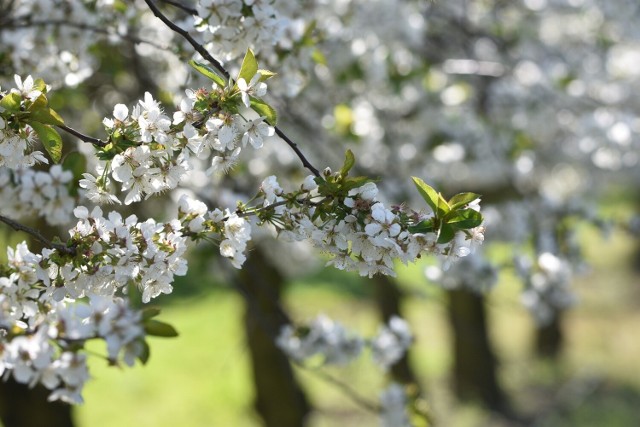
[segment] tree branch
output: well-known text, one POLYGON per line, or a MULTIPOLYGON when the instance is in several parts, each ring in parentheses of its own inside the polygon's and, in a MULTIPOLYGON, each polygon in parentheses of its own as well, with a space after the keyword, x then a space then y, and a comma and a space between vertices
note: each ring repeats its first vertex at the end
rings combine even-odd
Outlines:
POLYGON ((187 40, 191 45, 200 55, 214 66, 225 78, 229 79, 231 74, 224 68, 220 62, 211 56, 207 50, 191 36, 188 32, 177 25, 165 16, 151 0, 144 0, 155 16, 159 19, 173 31, 177 33, 187 40))
POLYGON ((75 254, 75 250, 66 246, 62 244, 53 243, 45 237, 37 230, 19 223, 7 217, 0 215, 0 221, 5 223, 17 231, 22 231, 34 237, 38 241, 48 248, 57 250, 60 252, 68 254, 75 254))
MULTIPOLYGON (((188 41, 191 45, 199 54, 216 68, 225 78, 230 79, 230 73, 223 67, 221 63, 211 56, 202 44, 198 43, 188 32, 178 26, 163 14, 153 2, 152 0, 144 0, 156 17, 159 19, 172 30, 180 35, 188 41)), ((318 169, 313 166, 300 150, 296 144, 279 128, 275 127, 276 134, 286 142, 294 151, 302 163, 304 167, 311 171, 316 177, 320 177, 321 175, 318 169)))
POLYGON ((87 142, 97 146, 102 147, 106 146, 109 143, 87 135, 85 135, 78 131, 65 125, 58 125, 57 127, 78 138, 85 142, 87 142))
POLYGON ((318 169, 313 166, 299 149, 296 143, 291 140, 281 129, 276 126, 275 129, 275 133, 287 143, 294 151, 301 161, 304 167, 310 170, 316 177, 320 177, 321 175, 318 169))

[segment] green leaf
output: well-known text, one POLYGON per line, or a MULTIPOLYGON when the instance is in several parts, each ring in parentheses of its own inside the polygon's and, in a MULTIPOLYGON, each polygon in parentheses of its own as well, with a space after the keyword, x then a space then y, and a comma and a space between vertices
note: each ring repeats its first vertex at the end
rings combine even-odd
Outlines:
POLYGON ((339 186, 335 183, 327 181, 324 181, 318 185, 318 191, 320 195, 324 196, 328 196, 335 195, 339 190, 339 186))
POLYGON ((442 217, 447 214, 451 210, 448 204, 441 194, 439 193, 433 188, 427 184, 421 179, 417 177, 412 177, 415 185, 421 195, 426 202, 432 209, 436 217, 442 217))
POLYGON ((256 111, 260 116, 264 116, 267 123, 272 126, 275 126, 277 122, 277 113, 275 109, 265 102, 257 98, 250 97, 250 104, 254 111, 256 111))
POLYGON ((408 230, 412 233, 426 233, 433 232, 435 231, 433 219, 429 219, 429 220, 422 221, 419 223, 409 227, 408 230))
POLYGON ((189 61, 190 66, 200 73, 214 82, 220 87, 224 88, 226 85, 226 80, 215 72, 215 71, 208 66, 204 64, 198 62, 194 60, 189 61))
POLYGON ((150 347, 146 340, 142 340, 142 350, 138 356, 137 357, 143 365, 146 365, 150 357, 150 347))
POLYGON ((157 316, 161 313, 161 309, 158 307, 149 306, 151 307, 145 307, 142 311, 142 315, 144 323, 145 322, 150 319, 157 316))
POLYGON ((328 62, 325 56, 322 52, 322 51, 316 48, 317 49, 313 49, 311 57, 314 62, 318 64, 324 65, 326 66, 328 62))
POLYGON ((358 188, 369 182, 373 182, 375 181, 366 176, 360 176, 356 177, 348 177, 342 182, 341 189, 342 190, 347 192, 355 188, 358 188))
POLYGON ((43 79, 39 78, 38 78, 34 81, 33 85, 33 89, 41 92, 46 93, 47 86, 43 79))
POLYGON ((313 33, 315 30, 317 26, 317 22, 316 20, 312 20, 307 26, 305 30, 301 39, 301 44, 304 46, 313 46, 314 42, 313 33))
POLYGON ((32 120, 45 124, 59 126, 65 125, 63 119, 52 109, 46 106, 45 108, 32 111, 29 118, 32 120))
POLYGON ((341 169, 340 174, 344 177, 346 177, 353 166, 354 166, 355 162, 355 157, 353 153, 349 148, 345 153, 345 161, 341 169))
POLYGON ((466 193, 461 193, 457 194, 450 199, 448 203, 451 209, 454 210, 458 208, 468 204, 473 201, 481 197, 481 196, 475 193, 468 192, 466 193))
POLYGON ((263 82, 277 75, 277 73, 268 70, 262 69, 260 69, 257 71, 261 76, 259 80, 261 82, 263 82))
POLYGON ((153 336, 164 337, 174 337, 178 336, 178 333, 174 327, 167 323, 152 319, 150 319, 144 322, 144 329, 147 335, 153 336))
POLYGON ((28 109, 31 113, 48 107, 48 100, 44 94, 39 95, 35 100, 34 99, 28 109))
POLYGON ((33 128, 44 147, 49 154, 52 160, 56 163, 60 161, 62 154, 62 140, 59 134, 52 126, 35 121, 28 123, 33 128))
POLYGON ((22 98, 20 94, 14 93, 9 93, 4 96, 0 101, 0 107, 1 107, 8 111, 16 113, 16 112, 20 112, 20 107, 22 98))
POLYGON ((258 65, 256 60, 254 54, 251 49, 248 49, 243 60, 240 71, 238 76, 238 80, 243 78, 248 84, 254 76, 258 71, 258 65))
POLYGON ((135 282, 130 281, 127 285, 127 293, 129 304, 132 309, 140 309, 142 306, 142 300, 141 302, 142 295, 141 291, 135 282))
POLYGON ((469 229, 477 227, 482 224, 483 218, 479 212, 469 208, 455 211, 452 211, 449 215, 445 216, 446 223, 451 225, 457 229, 469 229))
POLYGON ((445 244, 451 241, 455 236, 455 230, 451 225, 447 224, 443 224, 440 230, 439 236, 437 242, 439 244, 445 244))

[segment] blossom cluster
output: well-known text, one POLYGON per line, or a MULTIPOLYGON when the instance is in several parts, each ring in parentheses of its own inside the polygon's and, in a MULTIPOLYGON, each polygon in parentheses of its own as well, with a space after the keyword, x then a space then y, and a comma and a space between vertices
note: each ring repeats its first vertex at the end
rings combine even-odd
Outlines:
POLYGON ((407 410, 408 399, 404 389, 400 384, 392 383, 380 394, 380 402, 381 408, 380 415, 381 427, 412 427, 407 410))
POLYGON ((215 47, 216 54, 223 55, 224 60, 230 60, 240 55, 249 47, 274 46, 279 42, 288 26, 288 21, 273 5, 270 1, 245 0, 241 1, 229 0, 220 1, 216 0, 199 0, 196 5, 195 28, 202 33, 205 44, 209 47, 215 47))
POLYGON ((442 265, 432 265, 425 267, 424 273, 427 279, 431 282, 447 290, 460 289, 470 290, 477 293, 487 293, 497 284, 498 278, 498 269, 477 252, 475 254, 465 257, 445 271, 442 265))
POLYGON ((381 326, 375 336, 367 340, 353 332, 346 330, 343 325, 321 314, 313 320, 308 326, 296 327, 289 325, 283 326, 276 341, 279 347, 290 357, 299 362, 314 358, 320 358, 324 365, 346 365, 360 356, 365 344, 370 347, 373 360, 380 367, 385 370, 401 359, 413 341, 413 336, 406 321, 396 316, 392 317, 387 325, 381 326))
POLYGON ((23 218, 37 215, 43 218, 51 225, 61 225, 70 223, 71 214, 76 204, 76 199, 70 194, 69 187, 72 183, 73 176, 71 172, 63 169, 61 165, 54 165, 47 171, 35 171, 31 169, 22 169, 12 170, 5 167, 0 167, 0 199, 4 201, 0 207, 0 213, 11 218, 23 218))
POLYGON ((230 259, 233 266, 239 269, 246 259, 247 244, 251 239, 251 225, 246 219, 227 209, 224 212, 217 208, 211 211, 207 211, 207 206, 202 202, 186 196, 182 196, 179 202, 179 213, 178 217, 182 222, 187 233, 195 239, 214 234, 219 235, 219 250, 221 255, 230 259))
MULTIPOLYGON (((374 182, 361 182, 359 187, 351 189, 343 199, 336 199, 322 196, 322 189, 312 177, 307 177, 296 196, 304 195, 301 203, 289 203, 288 210, 282 205, 273 210, 267 210, 258 215, 262 221, 273 223, 281 238, 300 241, 307 240, 333 257, 327 263, 341 270, 358 271, 360 275, 371 277, 376 274, 394 275, 394 263, 396 259, 406 264, 415 261, 424 252, 442 256, 446 263, 468 255, 484 240, 484 229, 481 225, 456 232, 449 241, 440 242, 438 232, 413 232, 415 225, 431 221, 434 217, 434 213, 421 213, 412 210, 403 205, 388 208, 376 198, 379 189, 374 182)), ((266 203, 282 203, 286 200, 295 201, 296 197, 284 194, 275 177, 269 177, 262 185, 266 203)), ((471 209, 479 210, 478 199, 465 204, 471 209)), ((331 171, 327 170, 325 175, 330 177, 331 171)))
POLYGON ((541 325, 545 325, 552 321, 556 313, 574 305, 577 299, 571 288, 572 268, 568 261, 549 252, 542 252, 533 263, 529 258, 522 256, 515 258, 516 271, 526 285, 521 297, 522 304, 532 313, 535 320, 541 325))
POLYGON ((80 206, 73 211, 79 221, 70 231, 70 242, 75 248, 76 257, 80 257, 82 262, 70 263, 59 266, 60 281, 65 288, 60 292, 73 298, 81 298, 91 294, 111 296, 132 282, 142 293, 142 301, 146 303, 162 293, 166 294, 171 292, 174 275, 185 275, 187 270, 187 263, 183 256, 186 250, 187 237, 183 236, 181 224, 177 219, 167 223, 159 223, 151 219, 140 223, 134 214, 124 219, 118 212, 111 212, 105 217, 100 207, 96 207, 90 212, 86 207, 80 206))
MULTIPOLYGON (((319 360, 324 365, 345 365, 352 362, 361 355, 364 346, 370 347, 373 361, 385 371, 402 358, 413 341, 413 336, 406 321, 396 316, 392 317, 387 324, 380 327, 376 335, 368 339, 348 330, 341 324, 324 315, 319 315, 309 325, 295 327, 291 325, 286 325, 282 327, 278 337, 275 342, 288 356, 300 363, 312 360, 319 360)), ((400 384, 393 383, 380 394, 380 413, 381 425, 392 427, 410 426, 407 410, 408 398, 404 389, 400 384)))
POLYGON ((129 29, 127 24, 134 19, 138 10, 134 7, 115 7, 117 2, 110 0, 19 0, 3 3, 3 14, 0 27, 0 65, 5 65, 12 70, 27 70, 47 77, 48 81, 73 87, 92 75, 98 65, 95 57, 89 51, 98 39, 112 43, 119 42, 128 36, 129 29), (55 36, 56 43, 46 42, 55 36))
POLYGON ((184 257, 189 237, 195 238, 216 232, 221 236, 220 251, 239 268, 244 261, 247 242, 250 238, 250 225, 237 214, 218 210, 207 212, 205 204, 185 197, 180 200, 179 218, 166 223, 158 223, 151 218, 141 223, 134 214, 124 219, 117 211, 104 215, 100 206, 90 210, 81 205, 72 211, 79 222, 69 231, 70 237, 65 248, 46 249, 39 255, 30 252, 24 243, 8 250, 8 267, 0 271, 0 299, 1 311, 0 326, 5 330, 2 371, 11 372, 19 382, 33 384, 40 382, 54 391, 50 398, 80 402, 82 386, 87 379, 85 357, 81 350, 88 339, 101 339, 107 343, 108 359, 114 363, 122 356, 126 364, 132 365, 135 359, 144 357, 145 345, 141 311, 133 309, 136 299, 145 304, 159 295, 171 293, 174 276, 186 274, 187 263, 184 257), (66 371, 70 362, 77 377, 66 371))
POLYGON ((43 87, 35 84, 33 78, 29 76, 23 80, 20 76, 16 75, 15 80, 16 87, 8 93, 0 91, 0 167, 4 166, 13 169, 29 167, 37 163, 49 163, 42 152, 32 149, 36 141, 34 129, 28 123, 19 121, 7 111, 11 101, 11 106, 14 111, 28 110, 43 94, 43 87))
POLYGON ((88 340, 99 339, 106 341, 109 361, 116 364, 121 358, 127 365, 132 365, 135 358, 142 356, 144 334, 141 312, 133 310, 128 302, 122 298, 102 297, 96 294, 88 295, 88 301, 67 298, 62 290, 71 266, 57 267, 51 259, 56 257, 53 251, 45 251, 40 255, 30 252, 24 242, 14 248, 8 248, 8 263, 0 278, 0 330, 0 373, 13 376, 16 381, 33 386, 39 382, 52 391, 49 399, 78 403, 82 402, 81 392, 84 384, 89 378, 85 353, 80 350, 88 340))
POLYGON ((249 97, 256 98, 266 94, 266 83, 259 81, 262 74, 256 73, 250 81, 240 78, 235 86, 231 85, 222 88, 214 84, 212 89, 186 90, 186 97, 180 103, 172 118, 165 114, 163 109, 149 92, 131 111, 123 104, 118 104, 114 107, 113 118, 104 118, 103 123, 109 135, 109 144, 99 150, 98 156, 105 160, 98 167, 95 175, 86 173, 80 183, 81 187, 87 190, 87 197, 95 203, 121 203, 111 185, 112 180, 119 183, 121 191, 126 193, 124 203, 129 204, 176 188, 197 159, 206 160, 211 166, 206 170, 209 175, 228 171, 236 162, 242 148, 248 144, 257 149, 262 147, 265 139, 274 134, 274 129, 266 123, 263 116, 247 120, 238 110, 240 105, 249 106, 249 97))

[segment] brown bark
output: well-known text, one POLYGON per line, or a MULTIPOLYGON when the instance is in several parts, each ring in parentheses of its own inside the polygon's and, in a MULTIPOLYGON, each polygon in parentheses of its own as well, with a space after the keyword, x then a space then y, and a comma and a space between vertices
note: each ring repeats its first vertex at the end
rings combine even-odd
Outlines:
POLYGON ((8 382, 0 381, 0 419, 4 427, 73 427, 74 423, 72 417, 70 405, 60 402, 46 402, 51 391, 40 385, 31 389, 10 379, 8 382))
POLYGON ((562 320, 563 310, 557 310, 553 319, 548 325, 540 326, 536 329, 536 335, 535 348, 537 356, 548 359, 555 360, 560 356, 563 346, 562 320))
POLYGON ((487 317, 483 297, 470 291, 461 289, 447 291, 449 302, 448 311, 453 337, 453 372, 454 390, 458 398, 462 400, 478 400, 490 409, 501 412, 508 411, 508 406, 506 396, 497 378, 497 360, 490 342, 487 324, 487 317))
POLYGON ((244 321, 251 361, 255 388, 255 408, 263 420, 266 427, 300 427, 305 425, 305 420, 310 410, 310 406, 300 386, 297 382, 288 358, 275 344, 275 340, 282 326, 289 323, 288 317, 280 304, 280 296, 283 283, 283 278, 277 269, 265 258, 260 249, 252 250, 237 278, 237 286, 245 298, 246 306, 244 321))

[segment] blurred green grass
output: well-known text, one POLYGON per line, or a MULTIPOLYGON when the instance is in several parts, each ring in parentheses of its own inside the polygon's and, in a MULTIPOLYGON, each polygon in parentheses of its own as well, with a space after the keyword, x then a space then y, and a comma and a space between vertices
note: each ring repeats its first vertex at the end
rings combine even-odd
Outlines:
MULTIPOLYGON (((564 324, 567 340, 565 352, 560 364, 553 366, 536 360, 532 353, 534 327, 532 319, 519 303, 520 284, 509 274, 502 274, 500 283, 488 298, 492 336, 499 356, 501 378, 517 409, 535 419, 540 426, 617 426, 640 425, 640 376, 637 371, 640 343, 636 331, 640 330, 640 291, 632 257, 637 245, 629 236, 617 232, 607 241, 594 231, 586 229, 583 234, 592 271, 574 282, 581 303, 568 313, 564 324)), ((181 334, 177 339, 153 339, 151 360, 147 366, 122 369, 108 368, 99 357, 92 357, 91 370, 94 379, 85 387, 85 404, 76 410, 79 426, 103 427, 128 426, 260 426, 251 406, 253 399, 248 356, 241 327, 243 301, 233 290, 211 286, 211 290, 192 296, 177 298, 164 308, 161 320, 174 324, 181 334)), ((423 264, 400 269, 399 281, 409 295, 403 307, 416 335, 412 356, 413 364, 426 390, 428 399, 439 425, 466 426, 497 426, 510 424, 474 405, 455 403, 448 385, 450 359, 444 297, 441 291, 426 283, 422 276, 423 264)), ((337 287, 342 275, 324 270, 314 275, 293 280, 286 295, 286 305, 296 320, 308 320, 323 312, 365 335, 374 333, 379 321, 366 280, 351 276, 345 278, 346 288, 337 287)), ((376 418, 353 403, 338 390, 318 379, 309 371, 296 369, 316 410, 312 419, 312 427, 377 425, 376 418)), ((350 368, 334 368, 327 371, 374 400, 386 381, 383 374, 365 357, 350 368)), ((205 277, 189 279, 193 282, 207 282, 205 277)))

